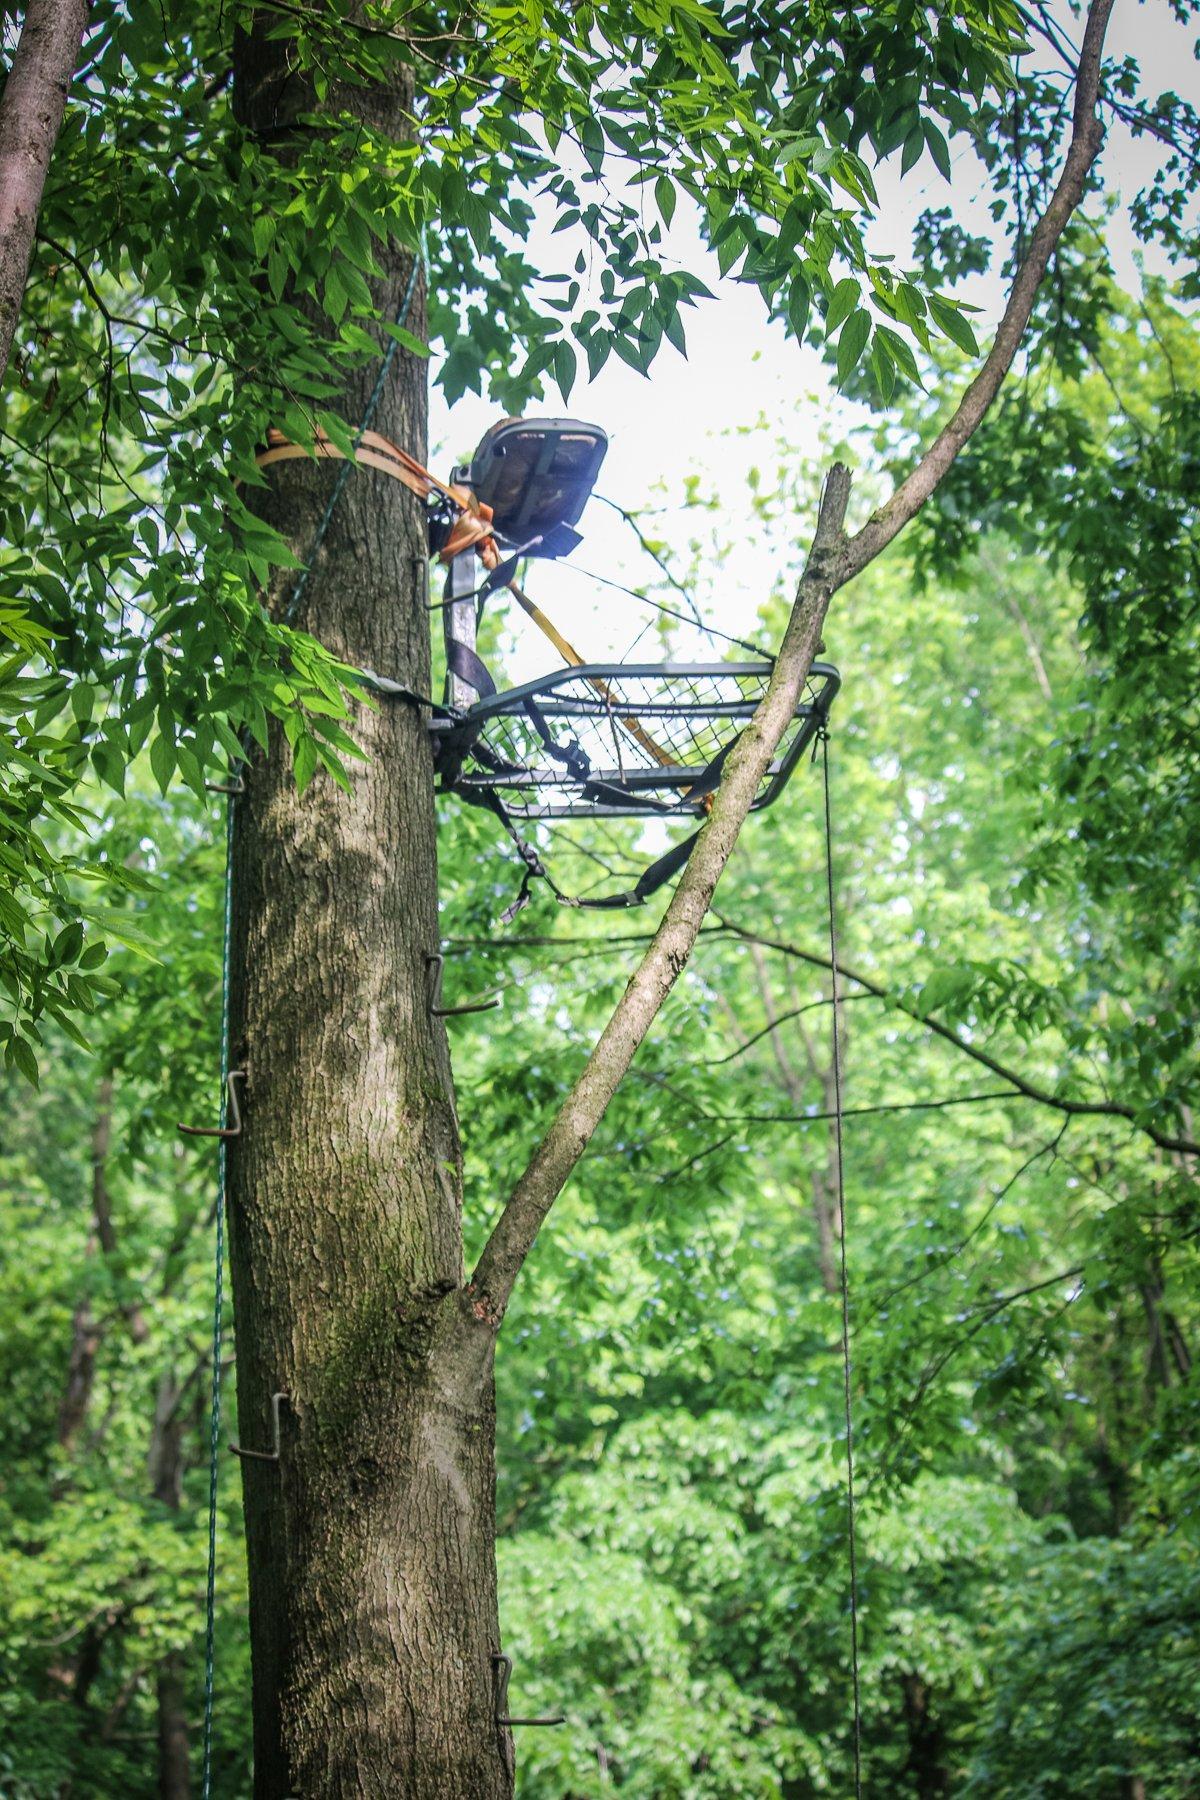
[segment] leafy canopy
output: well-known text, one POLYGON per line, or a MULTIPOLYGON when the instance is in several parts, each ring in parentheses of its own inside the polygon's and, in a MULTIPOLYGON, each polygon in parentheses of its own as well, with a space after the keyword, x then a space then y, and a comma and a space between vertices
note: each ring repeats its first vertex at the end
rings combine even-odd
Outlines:
POLYGON ((836 333, 842 373, 868 352, 881 378, 917 374, 913 353, 943 330, 965 343, 970 328, 920 270, 900 272, 866 244, 875 195, 868 158, 928 148, 944 170, 947 133, 970 130, 971 106, 1005 90, 1020 35, 1016 9, 992 0, 952 8, 765 8, 666 0, 594 7, 481 5, 464 15, 431 7, 282 5, 268 10, 296 68, 277 131, 257 136, 240 123, 229 82, 231 33, 250 24, 249 7, 100 3, 93 16, 47 188, 26 302, 0 414, 6 456, 0 480, 0 809, 0 976, 5 1056, 32 1075, 41 1017, 65 1023, 104 997, 104 911, 131 876, 66 847, 102 784, 121 794, 129 765, 144 754, 162 792, 177 775, 195 791, 236 753, 241 732, 265 744, 271 718, 281 719, 305 778, 320 766, 344 781, 346 670, 261 603, 272 568, 298 567, 297 554, 249 510, 255 451, 271 422, 302 442, 318 427, 349 449, 353 424, 337 411, 345 376, 392 340, 416 356, 428 346, 374 304, 382 245, 426 246, 435 368, 449 395, 486 384, 505 407, 518 407, 550 373, 567 395, 582 357, 593 375, 612 353, 646 371, 664 341, 684 349, 683 312, 710 291, 664 242, 679 196, 688 197, 723 269, 755 284, 796 333, 836 333), (350 96, 382 81, 411 93, 408 136, 389 137, 347 108, 350 96), (555 235, 534 250, 538 222, 550 219, 555 235))

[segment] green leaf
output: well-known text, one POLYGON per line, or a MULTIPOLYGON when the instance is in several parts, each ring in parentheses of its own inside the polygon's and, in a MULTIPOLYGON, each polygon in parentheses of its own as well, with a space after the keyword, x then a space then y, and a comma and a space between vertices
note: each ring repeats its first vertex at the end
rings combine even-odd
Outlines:
POLYGON ((149 758, 152 772, 161 792, 165 797, 171 782, 175 768, 175 751, 173 743, 159 733, 154 739, 150 747, 149 758))
POLYGON ((54 943, 49 957, 50 965, 56 968, 76 961, 83 944, 83 925, 78 921, 72 921, 61 930, 54 943))
POLYGON ((831 337, 859 303, 861 292, 858 281, 852 277, 846 277, 838 282, 829 301, 826 316, 826 331, 831 337))
POLYGON ((598 173, 603 163, 605 146, 603 131, 595 118, 590 116, 581 123, 579 135, 585 157, 593 174, 598 173))
POLYGON ((23 1077, 35 1088, 39 1086, 39 1071, 37 1059, 32 1047, 25 1038, 15 1035, 10 1038, 6 1048, 6 1059, 10 1064, 14 1064, 23 1077))
POLYGON ((294 777, 298 791, 304 793, 318 765, 318 748, 312 737, 306 734, 298 740, 294 750, 294 777))
POLYGON ((568 400, 576 378, 577 362, 575 350, 569 342, 562 340, 555 346, 553 364, 555 379, 562 393, 564 401, 568 400))
POLYGON ((838 341, 837 354, 837 376, 839 385, 843 385, 860 360, 871 332, 871 320, 867 311, 861 307, 852 313, 843 327, 838 341))
POLYGON ((948 182, 951 178, 951 160, 947 142, 942 132, 932 120, 926 118, 923 123, 924 138, 936 167, 948 182))
POLYGON ((975 357, 979 356, 979 347, 972 326, 960 309, 937 296, 929 295, 928 302, 931 315, 944 334, 969 356, 975 357))
POLYGON ((386 321, 381 323, 382 330, 400 345, 422 359, 428 359, 431 353, 430 346, 403 325, 386 321))
POLYGON ((797 342, 803 342, 807 331, 811 302, 811 290, 802 276, 795 276, 790 287, 788 302, 788 321, 797 342))

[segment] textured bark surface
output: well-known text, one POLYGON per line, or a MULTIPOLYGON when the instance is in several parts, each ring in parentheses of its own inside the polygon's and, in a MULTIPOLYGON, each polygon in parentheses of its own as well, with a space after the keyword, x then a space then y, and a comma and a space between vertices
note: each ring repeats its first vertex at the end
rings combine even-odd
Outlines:
MULTIPOLYGON (((351 728, 370 760, 353 764, 349 796, 321 774, 298 796, 282 736, 251 763, 234 821, 233 1064, 246 1069, 244 1135, 229 1146, 230 1234, 237 1342, 240 1443, 251 1450, 270 1447, 270 1395, 282 1391, 280 1460, 243 1462, 254 1675, 255 1791, 260 1800, 393 1796, 398 1800, 504 1800, 511 1791, 511 1741, 494 1726, 491 1655, 499 1646, 494 1558, 494 1411, 490 1356, 463 1359, 474 1322, 462 1299, 460 1151, 445 1028, 428 1014, 429 956, 438 946, 436 847, 431 754, 423 718, 408 704, 362 710, 351 728)), ((417 500, 383 474, 357 469, 348 479, 295 619, 340 656, 427 693, 431 674, 423 518, 417 500)), ((234 82, 243 119, 277 138, 304 101, 279 70, 280 45, 249 38, 239 44, 234 82)), ((274 471, 260 509, 305 558, 338 468, 294 461, 274 471)), ((374 426, 425 460, 425 364, 404 354, 395 357, 374 426)), ((374 89, 337 97, 400 136, 406 93, 374 89)), ((410 256, 385 252, 381 308, 394 317, 412 269, 410 256)), ((339 409, 356 424, 376 376, 372 367, 350 380, 339 409)), ((418 283, 409 323, 421 332, 425 297, 418 283)), ((295 575, 285 576, 275 602, 292 592, 295 575)))
POLYGON ((88 0, 29 0, 25 10, 21 33, 0 99, 0 379, 5 373, 22 302, 43 190, 88 16, 88 0))

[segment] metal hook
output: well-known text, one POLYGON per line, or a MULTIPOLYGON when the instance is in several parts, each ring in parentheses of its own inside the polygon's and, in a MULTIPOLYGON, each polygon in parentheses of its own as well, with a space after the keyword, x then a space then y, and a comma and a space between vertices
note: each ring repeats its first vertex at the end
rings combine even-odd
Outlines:
POLYGON ((179 1132, 187 1135, 213 1137, 228 1139, 238 1137, 243 1129, 237 1094, 236 1082, 246 1080, 246 1072, 243 1068, 229 1071, 227 1076, 228 1116, 232 1117, 233 1122, 231 1126, 211 1128, 200 1128, 178 1123, 177 1128, 179 1132))
POLYGON ((233 1454, 243 1459, 252 1459, 277 1464, 280 1459, 281 1425, 280 1414, 281 1403, 289 1399, 287 1392, 278 1391, 272 1394, 270 1406, 271 1410, 272 1440, 273 1448, 266 1452, 241 1447, 230 1439, 229 1448, 233 1454))
POLYGON ((493 1652, 492 1657, 495 1724, 499 1726, 557 1726, 566 1723, 564 1715, 525 1718, 507 1716, 508 1690, 512 1669, 511 1659, 503 1653, 493 1652))
POLYGON ((500 1006, 500 995, 492 995, 479 1000, 450 1007, 442 1006, 442 987, 444 960, 442 953, 438 952, 426 957, 427 967, 433 971, 432 989, 429 1005, 430 1017, 448 1017, 481 1012, 500 1006))

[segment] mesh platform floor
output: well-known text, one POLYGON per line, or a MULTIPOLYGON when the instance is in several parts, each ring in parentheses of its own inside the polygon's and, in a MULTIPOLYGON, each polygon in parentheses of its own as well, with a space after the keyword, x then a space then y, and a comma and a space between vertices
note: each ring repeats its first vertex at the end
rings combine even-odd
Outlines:
MULTIPOLYGON (((468 797, 493 789, 513 819, 641 816, 702 813, 704 795, 693 792, 739 735, 765 693, 773 665, 765 661, 736 663, 596 664, 560 669, 541 679, 481 700, 456 724, 436 720, 433 727, 443 785, 468 797)), ((814 664, 804 693, 755 802, 756 811, 774 801, 828 713, 841 680, 832 664, 814 664)))

